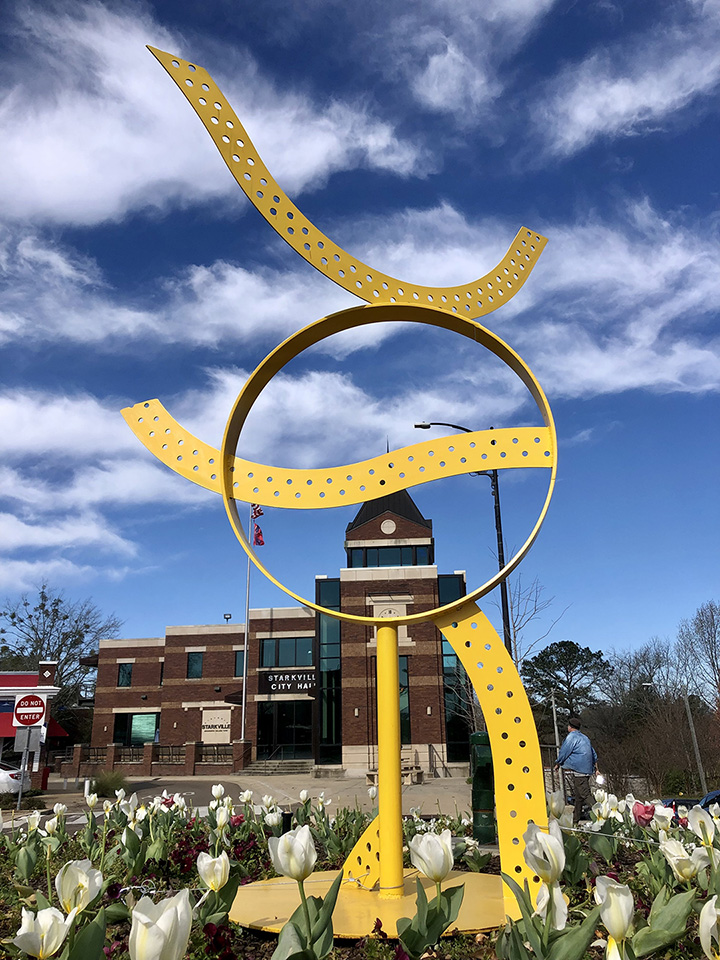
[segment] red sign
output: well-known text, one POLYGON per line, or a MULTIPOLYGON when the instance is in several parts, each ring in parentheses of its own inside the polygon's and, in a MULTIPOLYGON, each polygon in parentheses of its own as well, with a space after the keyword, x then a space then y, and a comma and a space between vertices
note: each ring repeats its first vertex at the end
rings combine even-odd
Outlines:
POLYGON ((46 710, 46 703, 45 698, 36 694, 29 694, 16 697, 13 726, 25 726, 27 727, 39 725, 44 721, 46 710))

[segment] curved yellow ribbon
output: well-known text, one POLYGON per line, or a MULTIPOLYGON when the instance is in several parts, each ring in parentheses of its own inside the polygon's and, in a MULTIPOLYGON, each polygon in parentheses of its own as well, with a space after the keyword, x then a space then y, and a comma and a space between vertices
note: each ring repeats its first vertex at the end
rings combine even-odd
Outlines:
POLYGON ((210 135, 233 176, 248 198, 271 226, 300 256, 335 283, 369 303, 401 303, 427 305, 471 319, 489 314, 515 295, 528 277, 547 242, 547 238, 525 227, 519 230, 506 254, 493 270, 468 284, 450 287, 435 287, 406 283, 374 269, 359 259, 352 257, 313 225, 286 195, 269 172, 233 109, 207 71, 201 67, 153 47, 147 46, 185 95, 210 135))
MULTIPOLYGON (((455 476, 478 470, 531 467, 551 468, 553 443, 549 427, 541 426, 480 431, 423 442, 357 463, 322 469, 298 469, 270 466, 234 457, 233 497, 237 500, 294 509, 323 508, 351 505, 444 477, 455 476)), ((122 415, 129 427, 146 448, 174 472, 215 493, 222 494, 221 451, 200 440, 180 425, 157 398, 122 409, 122 415)))

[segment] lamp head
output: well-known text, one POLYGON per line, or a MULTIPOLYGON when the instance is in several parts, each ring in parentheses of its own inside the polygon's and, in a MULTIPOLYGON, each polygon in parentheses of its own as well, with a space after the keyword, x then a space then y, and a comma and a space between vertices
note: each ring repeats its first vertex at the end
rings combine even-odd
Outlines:
POLYGON ((421 423, 416 423, 415 422, 414 427, 418 429, 430 429, 431 425, 430 423, 420 422, 421 423))

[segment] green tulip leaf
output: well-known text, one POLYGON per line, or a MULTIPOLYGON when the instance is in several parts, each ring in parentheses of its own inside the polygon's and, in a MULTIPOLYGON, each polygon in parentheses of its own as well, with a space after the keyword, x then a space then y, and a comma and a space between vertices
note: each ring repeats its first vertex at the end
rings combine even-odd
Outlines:
POLYGON ((532 917, 533 910, 527 883, 525 880, 524 891, 509 875, 502 873, 502 878, 512 890, 520 908, 523 920, 523 941, 528 941, 536 957, 544 957, 545 953, 541 939, 532 917))
POLYGON ((695 892, 691 890, 678 894, 667 900, 666 896, 667 892, 664 887, 655 899, 649 918, 649 925, 637 931, 632 940, 633 951, 638 958, 649 955, 675 941, 685 934, 687 920, 693 909, 695 898, 695 892))
POLYGON ((547 960, 579 960, 584 956, 595 936, 595 932, 601 908, 596 905, 579 926, 566 926, 562 931, 558 931, 558 936, 553 942, 547 954, 547 960))
POLYGON ((130 920, 131 914, 126 904, 120 901, 116 901, 118 902, 112 903, 105 908, 106 920, 111 923, 118 923, 130 920))
POLYGON ((68 960, 104 960, 103 946, 105 941, 106 927, 106 917, 104 909, 101 909, 93 920, 79 931, 75 938, 72 948, 69 953, 68 960))
POLYGON ((276 948, 272 955, 271 960, 314 960, 314 953, 307 949, 305 937, 298 926, 290 919, 281 930, 276 948))
POLYGON ((16 870, 21 880, 28 881, 33 874, 37 860, 37 854, 30 848, 26 846, 19 851, 16 861, 16 870))
POLYGON ((316 943, 324 932, 329 930, 332 939, 332 925, 331 921, 337 898, 342 880, 342 872, 340 872, 334 881, 324 899, 320 902, 320 906, 316 920, 311 923, 311 943, 316 943))
POLYGON ((36 902, 39 910, 45 909, 51 906, 50 902, 47 899, 40 891, 36 891, 36 902))

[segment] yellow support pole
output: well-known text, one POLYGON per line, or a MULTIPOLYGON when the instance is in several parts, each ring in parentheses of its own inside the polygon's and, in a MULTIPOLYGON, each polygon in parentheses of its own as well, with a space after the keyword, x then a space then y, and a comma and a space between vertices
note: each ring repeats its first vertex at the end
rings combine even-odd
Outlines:
POLYGON ((378 742, 378 790, 380 833, 380 896, 386 898, 402 897, 403 893, 403 845, 401 779, 401 749, 398 640, 397 626, 377 626, 377 720, 378 742))

